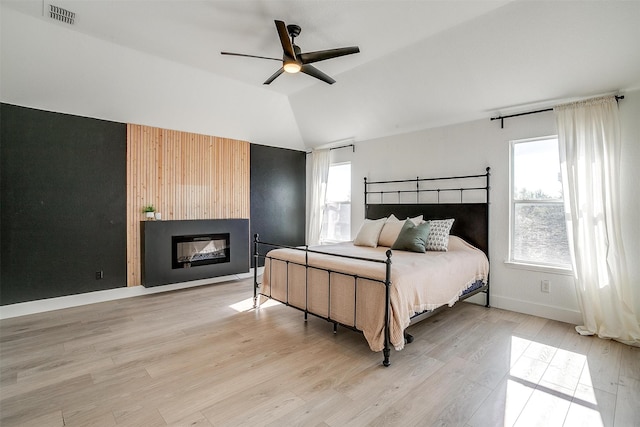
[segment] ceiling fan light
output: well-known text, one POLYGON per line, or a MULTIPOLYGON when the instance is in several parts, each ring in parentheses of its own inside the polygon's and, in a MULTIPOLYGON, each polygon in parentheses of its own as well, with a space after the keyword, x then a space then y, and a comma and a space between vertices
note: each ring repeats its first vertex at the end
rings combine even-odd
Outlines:
POLYGON ((283 66, 284 71, 288 73, 296 73, 300 71, 301 69, 301 65, 296 62, 291 61, 293 62, 285 62, 283 66))

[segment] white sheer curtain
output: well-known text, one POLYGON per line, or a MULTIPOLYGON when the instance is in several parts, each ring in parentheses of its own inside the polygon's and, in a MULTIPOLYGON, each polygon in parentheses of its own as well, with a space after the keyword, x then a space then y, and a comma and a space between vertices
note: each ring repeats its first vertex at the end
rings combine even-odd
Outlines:
POLYGON ((312 152, 312 175, 311 196, 310 217, 307 241, 307 245, 315 245, 319 244, 321 229, 323 221, 324 209, 329 169, 330 165, 330 149, 316 150, 312 152))
POLYGON ((612 339, 631 345, 640 346, 640 325, 634 310, 631 284, 628 275, 620 227, 619 171, 621 143, 617 103, 614 96, 558 106, 554 108, 558 129, 560 157, 565 193, 565 208, 577 295, 582 312, 584 325, 575 327, 580 334, 612 339))

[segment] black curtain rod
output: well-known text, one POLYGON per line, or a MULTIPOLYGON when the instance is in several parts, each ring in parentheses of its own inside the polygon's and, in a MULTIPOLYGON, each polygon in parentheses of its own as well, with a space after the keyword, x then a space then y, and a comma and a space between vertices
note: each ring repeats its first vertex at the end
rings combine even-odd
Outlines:
POLYGON ((341 149, 345 148, 352 147, 352 152, 355 152, 355 145, 353 144, 350 144, 341 146, 335 147, 333 147, 329 149, 330 151, 333 150, 341 149))
MULTIPOLYGON (((544 112, 553 111, 553 108, 546 108, 548 109, 544 109, 526 112, 515 114, 503 116, 494 117, 490 119, 491 121, 496 120, 500 120, 501 122, 501 128, 504 128, 504 119, 522 116, 527 115, 540 113, 544 112)), ((615 98, 617 102, 618 101, 624 99, 624 95, 618 96, 616 94, 615 98)))
MULTIPOLYGON (((329 151, 346 148, 351 147, 352 147, 352 152, 355 152, 355 145, 353 144, 349 144, 347 145, 341 146, 329 148, 329 151)), ((313 151, 305 153, 307 154, 307 155, 312 153, 313 151)))

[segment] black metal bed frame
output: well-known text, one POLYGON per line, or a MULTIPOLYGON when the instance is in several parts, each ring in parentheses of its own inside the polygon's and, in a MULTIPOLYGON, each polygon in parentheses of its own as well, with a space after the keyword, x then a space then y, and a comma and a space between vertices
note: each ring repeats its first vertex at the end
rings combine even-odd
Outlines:
MULTIPOLYGON (((309 314, 333 323, 333 332, 336 333, 338 324, 353 331, 363 332, 356 327, 358 278, 383 284, 385 288, 385 325, 383 355, 383 366, 390 366, 390 300, 392 251, 387 249, 385 260, 334 254, 304 247, 296 247, 260 241, 259 234, 255 234, 253 247, 254 267, 254 308, 258 307, 258 296, 263 296, 304 312, 304 319, 307 320, 309 314), (258 273, 259 259, 273 259, 266 253, 260 254, 260 245, 271 248, 285 248, 305 252, 305 263, 275 259, 287 263, 286 296, 284 301, 272 296, 271 291, 267 294, 259 292, 258 273), (354 302, 354 326, 347 325, 331 318, 331 274, 338 274, 354 278, 355 295, 354 302), (385 280, 337 271, 317 266, 310 266, 308 261, 309 253, 321 254, 381 264, 385 264, 385 280), (328 272, 328 316, 323 316, 309 311, 308 302, 309 268, 328 272), (289 303, 289 264, 305 267, 305 307, 301 308, 289 303)), ((435 216, 428 219, 442 219, 451 217, 450 212, 457 212, 456 221, 463 218, 463 225, 457 229, 452 228, 452 234, 458 235, 483 251, 489 259, 488 242, 488 225, 489 187, 490 168, 487 166, 485 174, 431 178, 421 178, 402 180, 368 182, 366 176, 364 180, 365 188, 364 194, 365 214, 366 218, 385 217, 392 213, 397 214, 399 208, 403 217, 415 216, 420 212, 425 215, 425 207, 438 207, 435 211, 435 216), (416 201, 419 202, 420 192, 437 192, 437 204, 408 204, 404 203, 388 204, 368 204, 369 194, 379 194, 382 200, 385 194, 393 193, 399 196, 404 193, 416 193, 416 201), (482 179, 486 179, 486 185, 482 187, 475 186, 452 188, 420 188, 420 183, 454 180, 482 179), (390 190, 370 191, 368 186, 410 183, 416 182, 416 188, 411 190, 390 190), (485 191, 485 203, 463 203, 463 191, 485 191), (460 203, 440 204, 440 192, 460 192, 460 203), (481 230, 473 230, 469 233, 461 232, 465 226, 476 226, 479 222, 467 221, 474 216, 478 216, 481 212, 480 225, 485 227, 481 230), (451 210, 452 206, 461 206, 461 210, 451 210), (481 209, 475 209, 478 205, 481 209)), ((486 283, 471 289, 459 298, 463 300, 481 292, 486 294, 486 307, 489 307, 489 282, 488 277, 486 283)), ((429 310, 413 315, 411 324, 435 314, 447 306, 442 306, 433 310, 429 310)), ((405 331, 404 335, 407 343, 413 342, 413 337, 405 331)), ((272 261, 270 267, 274 266, 272 261)))

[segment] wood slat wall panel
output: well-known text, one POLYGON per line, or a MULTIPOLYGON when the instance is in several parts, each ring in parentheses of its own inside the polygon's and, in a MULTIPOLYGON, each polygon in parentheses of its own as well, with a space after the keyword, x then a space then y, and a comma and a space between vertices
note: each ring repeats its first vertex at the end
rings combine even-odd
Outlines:
POLYGON ((127 124, 127 286, 141 285, 141 255, 140 222, 144 220, 143 206, 153 204, 165 220, 250 218, 250 146, 249 142, 131 124, 127 124))

